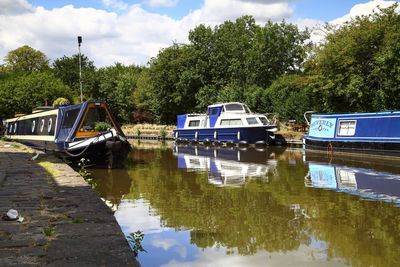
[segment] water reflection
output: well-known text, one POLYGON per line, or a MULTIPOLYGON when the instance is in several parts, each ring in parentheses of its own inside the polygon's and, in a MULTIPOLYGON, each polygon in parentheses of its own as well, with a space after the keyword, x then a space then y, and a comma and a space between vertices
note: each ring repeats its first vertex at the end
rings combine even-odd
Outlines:
POLYGON ((136 148, 130 156, 129 167, 124 173, 112 174, 112 180, 107 172, 99 173, 98 187, 104 197, 118 205, 114 214, 126 236, 140 229, 146 234, 143 245, 149 253, 140 254, 139 259, 143 266, 337 266, 343 265, 362 266, 396 266, 400 264, 400 248, 396 245, 400 240, 400 210, 392 200, 397 201, 399 191, 393 183, 397 184, 399 169, 397 162, 351 159, 325 159, 325 155, 304 154, 300 151, 271 148, 260 151, 253 149, 248 150, 183 146, 174 148, 136 148), (377 201, 364 201, 366 197, 377 201), (118 185, 120 176, 122 185, 118 185), (386 201, 381 201, 383 194, 386 201))
POLYGON ((277 162, 277 157, 284 152, 285 148, 276 149, 273 151, 266 151, 265 149, 226 147, 214 147, 194 146, 189 145, 185 146, 174 146, 174 154, 177 158, 178 162, 178 168, 183 169, 189 172, 194 171, 203 171, 209 173, 209 183, 219 186, 238 186, 245 183, 246 179, 253 177, 259 177, 268 178, 268 172, 274 172, 277 162))
MULTIPOLYGON (((362 197, 372 199, 400 203, 400 174, 381 171, 382 166, 379 167, 371 165, 364 161, 361 167, 347 166, 334 163, 327 163, 321 160, 318 162, 316 156, 312 154, 308 156, 309 172, 305 179, 305 186, 312 187, 330 189, 362 196, 362 197), (369 167, 368 169, 364 167, 369 167)), ((396 169, 390 168, 390 172, 396 172, 396 169)), ((382 169, 388 169, 387 165, 382 169)), ((396 162, 391 162, 397 165, 396 162)))

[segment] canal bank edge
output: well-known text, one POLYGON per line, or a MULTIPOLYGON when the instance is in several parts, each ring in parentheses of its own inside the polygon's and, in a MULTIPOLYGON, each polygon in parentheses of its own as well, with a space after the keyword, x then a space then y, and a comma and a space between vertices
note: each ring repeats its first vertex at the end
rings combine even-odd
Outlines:
POLYGON ((28 266, 141 266, 135 258, 124 235, 111 211, 86 181, 68 165, 53 155, 45 154, 14 142, 8 142, 0 140, 0 205, 1 209, 0 236, 0 265, 5 266, 21 265, 28 266), (11 209, 17 210, 22 222, 7 219, 6 213, 11 209), (36 159, 32 156, 39 154, 36 159))

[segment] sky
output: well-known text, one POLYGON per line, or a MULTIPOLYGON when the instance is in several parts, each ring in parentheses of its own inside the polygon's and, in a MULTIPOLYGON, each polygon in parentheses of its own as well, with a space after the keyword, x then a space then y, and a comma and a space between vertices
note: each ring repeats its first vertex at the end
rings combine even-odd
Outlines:
MULTIPOLYGON (((338 24, 358 15, 368 15, 378 6, 387 7, 398 1, 380 0, 246 0, 69 0, 0 0, 0 64, 4 64, 4 58, 9 52, 22 46, 27 45, 44 53, 51 61, 64 56, 70 57, 79 52, 77 36, 82 36, 81 52, 94 62, 95 66, 100 67, 110 66, 117 62, 127 65, 145 65, 152 57, 156 57, 161 49, 171 46, 174 42, 183 43, 188 43, 188 34, 190 30, 201 24, 213 27, 228 20, 232 21, 244 15, 252 15, 259 25, 263 25, 269 20, 279 22, 283 20, 298 25, 301 30, 307 27, 315 29, 327 22, 338 24)), ((323 37, 316 29, 310 39, 315 42, 319 42, 323 37)))

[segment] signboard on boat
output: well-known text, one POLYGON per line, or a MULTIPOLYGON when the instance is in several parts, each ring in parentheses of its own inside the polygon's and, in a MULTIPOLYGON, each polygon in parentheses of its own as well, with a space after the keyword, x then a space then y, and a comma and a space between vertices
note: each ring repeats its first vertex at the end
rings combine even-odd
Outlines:
POLYGON ((312 118, 311 122, 310 127, 309 135, 314 137, 327 138, 333 138, 335 134, 335 131, 336 119, 320 118, 312 118))

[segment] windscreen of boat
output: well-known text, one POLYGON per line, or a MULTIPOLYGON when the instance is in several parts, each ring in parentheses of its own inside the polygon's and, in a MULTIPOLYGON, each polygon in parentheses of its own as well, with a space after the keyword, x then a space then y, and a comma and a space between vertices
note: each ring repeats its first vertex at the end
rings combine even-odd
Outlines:
POLYGON ((79 131, 77 133, 75 137, 77 138, 81 138, 93 136, 99 134, 98 128, 96 131, 96 125, 98 125, 98 123, 107 123, 109 126, 109 128, 114 127, 116 128, 104 104, 99 105, 93 104, 89 104, 85 114, 84 118, 79 127, 79 131))
POLYGON ((264 117, 259 117, 259 118, 263 125, 268 125, 269 124, 268 120, 264 117))
POLYGON ((225 111, 230 112, 240 111, 244 111, 243 106, 240 104, 226 104, 225 107, 225 111))
POLYGON ((67 129, 72 128, 75 122, 80 110, 81 109, 78 108, 70 110, 65 113, 64 120, 62 125, 62 129, 67 129))

